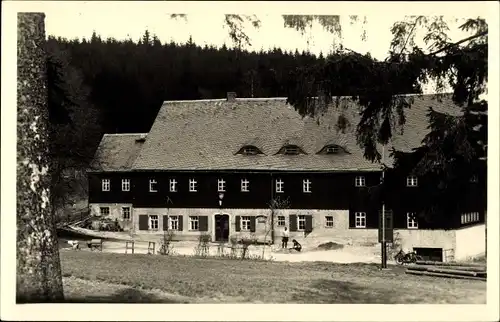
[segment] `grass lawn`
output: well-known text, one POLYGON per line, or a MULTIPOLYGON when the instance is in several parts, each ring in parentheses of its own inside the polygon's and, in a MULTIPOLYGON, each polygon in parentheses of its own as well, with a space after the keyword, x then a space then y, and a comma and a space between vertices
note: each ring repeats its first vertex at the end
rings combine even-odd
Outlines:
POLYGON ((453 303, 469 303, 482 304, 486 303, 486 282, 478 281, 407 275, 402 267, 393 267, 388 271, 379 271, 376 264, 340 264, 321 262, 304 262, 300 263, 249 261, 222 259, 117 254, 109 253, 64 251, 60 253, 67 300, 73 302, 161 302, 165 303, 218 302, 234 303, 241 302, 266 303, 388 303, 453 303))

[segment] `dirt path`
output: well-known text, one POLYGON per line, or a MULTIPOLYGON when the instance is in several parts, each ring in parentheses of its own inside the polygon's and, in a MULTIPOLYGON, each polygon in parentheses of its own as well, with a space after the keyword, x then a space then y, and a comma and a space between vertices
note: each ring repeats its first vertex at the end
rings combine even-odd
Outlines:
MULTIPOLYGON (((375 248, 364 247, 357 247, 347 246, 341 249, 333 250, 319 250, 316 248, 306 249, 302 252, 290 251, 282 250, 275 246, 250 246, 247 253, 249 257, 262 257, 264 248, 264 259, 271 259, 277 261, 299 262, 318 261, 323 261, 337 263, 376 263, 380 262, 380 256, 375 248)), ((177 242, 172 244, 173 254, 175 255, 192 256, 196 254, 195 248, 198 245, 194 242, 177 242)), ((118 253, 124 254, 126 250, 124 241, 104 241, 103 246, 103 252, 118 253)), ((148 242, 135 242, 134 254, 148 254, 148 242)), ((210 244, 209 249, 209 255, 214 256, 219 255, 218 244, 210 244)), ((223 253, 227 255, 231 253, 230 247, 226 247, 223 253)), ((87 251, 85 241, 81 245, 83 250, 87 251)), ((159 245, 155 244, 155 253, 157 253, 159 245)), ((127 252, 131 252, 130 248, 127 252)))

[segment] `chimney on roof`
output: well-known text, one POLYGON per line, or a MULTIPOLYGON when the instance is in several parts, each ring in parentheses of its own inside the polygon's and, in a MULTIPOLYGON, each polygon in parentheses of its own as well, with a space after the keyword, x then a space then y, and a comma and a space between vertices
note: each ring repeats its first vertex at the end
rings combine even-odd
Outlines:
POLYGON ((143 133, 141 134, 140 134, 139 138, 136 139, 136 142, 144 142, 146 140, 147 134, 143 133))
POLYGON ((227 101, 235 101, 236 99, 236 92, 227 92, 227 101))

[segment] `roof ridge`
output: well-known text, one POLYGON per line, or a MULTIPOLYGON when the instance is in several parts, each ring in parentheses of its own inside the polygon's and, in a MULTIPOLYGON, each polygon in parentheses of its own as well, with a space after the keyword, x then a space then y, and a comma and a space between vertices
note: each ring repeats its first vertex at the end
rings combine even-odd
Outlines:
POLYGON ((141 133, 104 133, 103 137, 104 136, 124 136, 141 135, 146 135, 150 133, 148 132, 143 132, 141 133))
MULTIPOLYGON (((217 99, 209 99, 187 100, 165 100, 162 104, 177 103, 184 103, 207 102, 228 102, 227 98, 221 98, 217 99)), ((243 102, 250 101, 248 102, 257 101, 274 101, 287 100, 287 97, 262 97, 258 98, 242 97, 238 97, 234 99, 237 101, 243 102)), ((401 97, 423 96, 427 96, 448 95, 453 94, 453 92, 444 92, 440 93, 420 93, 398 94, 394 96, 401 97)), ((332 96, 331 95, 332 99, 337 98, 350 98, 354 95, 341 95, 339 96, 332 96)), ((318 97, 314 95, 313 99, 317 99, 318 97)))

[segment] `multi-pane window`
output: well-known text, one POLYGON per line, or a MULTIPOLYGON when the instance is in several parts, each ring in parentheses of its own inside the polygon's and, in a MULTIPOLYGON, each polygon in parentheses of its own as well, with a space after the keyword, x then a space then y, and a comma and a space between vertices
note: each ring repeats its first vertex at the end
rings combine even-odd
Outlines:
POLYGON ((196 192, 197 190, 197 181, 194 179, 189 179, 189 191, 192 192, 196 192))
POLYGON ((407 215, 407 228, 410 229, 418 229, 418 223, 416 213, 412 212, 408 212, 407 215))
POLYGON ((356 176, 355 179, 355 186, 358 187, 364 187, 366 185, 366 181, 364 176, 356 176))
POLYGON ((286 222, 285 224, 285 216, 278 216, 277 219, 277 225, 280 226, 285 226, 286 222))
POLYGON ((311 191, 311 181, 308 179, 304 180, 303 181, 303 192, 306 193, 310 193, 311 191))
POLYGON ((178 230, 179 226, 179 217, 177 216, 169 216, 168 219, 168 226, 169 230, 178 230))
POLYGON ((338 153, 339 150, 337 146, 329 146, 328 148, 327 146, 326 153, 329 154, 334 154, 338 153))
POLYGON ((473 223, 474 222, 479 222, 479 212, 473 212, 469 213, 462 213, 461 216, 461 224, 473 223))
POLYGON ((156 187, 157 181, 154 179, 150 179, 149 182, 149 191, 152 192, 157 192, 156 187))
POLYGON ((170 192, 176 192, 177 190, 177 181, 174 179, 170 179, 169 184, 169 188, 170 192))
POLYGON ((334 224, 333 216, 325 216, 325 225, 327 228, 331 228, 335 225, 334 224))
POLYGON ((410 187, 416 187, 418 184, 418 180, 417 176, 412 175, 407 177, 407 186, 410 187))
POLYGON ((284 183, 281 179, 277 179, 279 180, 276 180, 276 192, 279 193, 283 193, 284 191, 284 183))
POLYGON ((366 213, 364 212, 355 212, 355 227, 358 228, 366 228, 366 213))
POLYGON ((122 179, 122 191, 130 191, 130 179, 122 179))
POLYGON ((298 215, 297 218, 297 224, 298 230, 305 230, 306 226, 306 216, 304 215, 298 215))
POLYGON ((100 215, 103 216, 108 216, 110 213, 110 208, 108 207, 100 207, 100 215))
POLYGON ((225 180, 223 179, 218 179, 218 192, 225 192, 226 184, 225 180))
POLYGON ((249 216, 244 216, 240 217, 241 230, 244 231, 250 231, 250 221, 251 221, 249 216))
POLYGON ((102 179, 102 191, 110 191, 110 179, 102 179))
POLYGON ((189 216, 189 229, 192 230, 199 230, 199 217, 197 216, 189 216))
POLYGON ((149 230, 158 230, 159 224, 159 220, 158 215, 149 215, 149 223, 148 221, 149 226, 149 230))
POLYGON ((249 192, 249 181, 246 179, 242 179, 241 182, 241 191, 244 192, 249 192))
POLYGON ((122 216, 123 220, 130 220, 131 218, 131 212, 130 207, 122 207, 122 216))
POLYGON ((243 152, 243 154, 250 155, 254 155, 258 154, 258 151, 256 147, 250 146, 246 146, 248 147, 244 147, 243 152))
POLYGON ((297 146, 289 146, 285 147, 284 153, 288 155, 295 155, 299 153, 299 150, 297 146))

